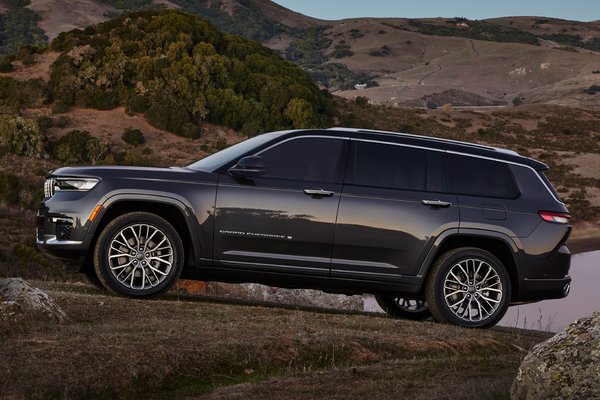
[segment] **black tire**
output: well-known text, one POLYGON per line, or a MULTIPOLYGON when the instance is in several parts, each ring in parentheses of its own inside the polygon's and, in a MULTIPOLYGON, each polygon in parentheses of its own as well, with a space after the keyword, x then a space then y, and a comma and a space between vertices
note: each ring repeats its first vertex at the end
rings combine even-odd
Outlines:
POLYGON ((426 302, 422 300, 410 299, 405 297, 383 296, 375 296, 375 298, 380 307, 389 315, 395 318, 398 318, 414 320, 424 320, 431 317, 431 313, 426 302))
POLYGON ((97 241, 94 252, 94 266, 97 277, 108 290, 116 294, 138 298, 144 298, 156 296, 166 291, 177 281, 183 268, 184 252, 182 241, 177 232, 170 223, 157 215, 145 212, 132 212, 117 217, 104 228, 97 241))
POLYGON ((470 328, 487 328, 496 324, 504 315, 510 303, 511 293, 510 278, 505 268, 498 258, 483 249, 464 247, 449 251, 438 258, 434 264, 427 278, 425 289, 426 299, 434 319, 440 322, 452 324, 470 328))

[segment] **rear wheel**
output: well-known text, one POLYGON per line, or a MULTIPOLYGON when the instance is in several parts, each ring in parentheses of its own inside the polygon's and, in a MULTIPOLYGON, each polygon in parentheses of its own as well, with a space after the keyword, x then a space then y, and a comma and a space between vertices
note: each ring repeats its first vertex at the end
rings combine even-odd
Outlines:
POLYGON ((476 248, 458 248, 443 254, 435 263, 428 277, 426 284, 426 298, 433 316, 438 321, 473 328, 485 328, 495 325, 504 315, 510 303, 511 293, 510 278, 503 264, 492 254, 484 250, 476 248))
POLYGON ((423 300, 412 299, 404 297, 384 296, 375 296, 375 298, 380 307, 389 315, 396 318, 401 318, 415 320, 423 320, 432 316, 427 303, 423 300))
POLYGON ((107 289, 117 294, 138 298, 155 296, 169 289, 177 280, 183 267, 183 245, 180 237, 171 224, 164 219, 154 214, 143 212, 132 212, 118 217, 109 223, 100 234, 94 252, 94 266, 97 277, 107 289))

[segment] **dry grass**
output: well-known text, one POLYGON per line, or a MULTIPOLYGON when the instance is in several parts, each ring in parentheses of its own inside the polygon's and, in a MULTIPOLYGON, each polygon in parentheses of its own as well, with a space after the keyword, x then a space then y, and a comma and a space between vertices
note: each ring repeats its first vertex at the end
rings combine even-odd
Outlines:
POLYGON ((431 323, 410 322, 354 313, 333 313, 315 309, 299 309, 252 303, 234 303, 198 297, 179 298, 173 295, 164 300, 138 301, 108 296, 87 286, 69 284, 41 284, 65 311, 69 320, 62 325, 33 324, 24 332, 16 333, 0 321, 0 325, 0 396, 39 398, 179 398, 191 396, 195 398, 323 398, 395 398, 422 396, 470 398, 483 390, 494 398, 505 398, 526 350, 549 336, 544 333, 502 328, 485 331, 463 329, 431 323))

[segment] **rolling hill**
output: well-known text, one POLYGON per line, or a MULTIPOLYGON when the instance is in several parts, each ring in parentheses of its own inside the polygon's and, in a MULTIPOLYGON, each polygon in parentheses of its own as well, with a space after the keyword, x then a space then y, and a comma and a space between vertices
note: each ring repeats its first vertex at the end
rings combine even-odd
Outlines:
MULTIPOLYGON (((30 25, 28 40, 40 44, 44 35, 51 40, 62 31, 85 27, 114 17, 124 11, 144 9, 172 8, 199 15, 224 32, 238 34, 263 43, 309 71, 315 81, 330 91, 347 98, 365 96, 377 103, 421 107, 426 104, 445 102, 457 106, 509 105, 513 103, 539 103, 592 108, 600 107, 600 98, 592 88, 600 82, 600 23, 571 21, 552 18, 516 16, 477 21, 455 18, 408 19, 404 18, 363 18, 335 21, 325 21, 302 15, 266 0, 7 0, 3 3, 25 5, 26 16, 20 16, 20 26, 30 25), (355 84, 365 84, 366 90, 356 91, 355 84)), ((3 17, 20 11, 19 7, 5 7, 1 11, 3 17)))

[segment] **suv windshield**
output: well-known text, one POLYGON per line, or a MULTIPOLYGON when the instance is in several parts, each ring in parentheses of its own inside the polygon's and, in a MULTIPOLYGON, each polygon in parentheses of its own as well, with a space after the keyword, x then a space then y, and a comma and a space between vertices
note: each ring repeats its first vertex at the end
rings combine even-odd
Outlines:
POLYGON ((208 156, 188 166, 188 168, 206 172, 213 172, 232 161, 239 158, 251 150, 256 149, 286 132, 272 132, 274 133, 263 134, 243 141, 216 153, 208 156))

